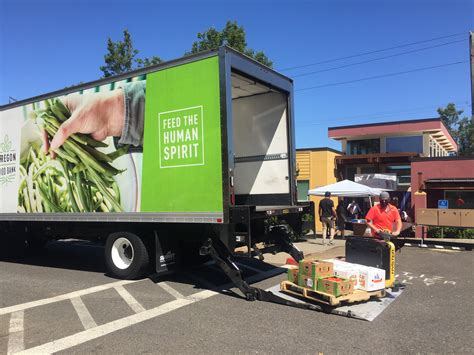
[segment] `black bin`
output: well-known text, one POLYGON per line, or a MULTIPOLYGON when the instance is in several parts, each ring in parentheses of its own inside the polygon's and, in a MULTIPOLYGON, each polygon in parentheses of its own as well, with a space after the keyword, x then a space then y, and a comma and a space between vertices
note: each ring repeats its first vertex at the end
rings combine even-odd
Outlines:
POLYGON ((391 247, 385 241, 368 237, 351 237, 346 240, 345 249, 346 261, 352 263, 379 268, 385 270, 385 275, 387 281, 390 277, 390 265, 391 247))

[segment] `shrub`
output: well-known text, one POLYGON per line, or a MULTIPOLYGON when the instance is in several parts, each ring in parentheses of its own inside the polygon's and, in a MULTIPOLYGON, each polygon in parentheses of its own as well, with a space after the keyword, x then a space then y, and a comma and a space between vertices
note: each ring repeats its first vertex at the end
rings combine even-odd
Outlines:
POLYGON ((430 238, 448 238, 469 239, 474 239, 474 229, 465 229, 453 227, 429 227, 426 235, 430 238), (443 229, 443 234, 442 232, 443 229))

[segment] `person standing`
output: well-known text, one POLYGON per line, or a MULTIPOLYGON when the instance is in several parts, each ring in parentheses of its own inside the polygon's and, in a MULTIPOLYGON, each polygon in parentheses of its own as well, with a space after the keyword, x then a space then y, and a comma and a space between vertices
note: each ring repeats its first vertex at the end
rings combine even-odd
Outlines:
POLYGON ((338 200, 338 205, 336 209, 337 219, 336 221, 337 229, 340 233, 340 235, 344 240, 345 230, 345 223, 347 220, 346 208, 344 206, 344 199, 340 196, 338 200))
POLYGON ((334 219, 336 216, 336 212, 334 206, 334 202, 330 199, 331 193, 327 191, 324 198, 320 201, 319 206, 319 216, 322 223, 322 230, 323 244, 324 246, 328 231, 330 235, 330 239, 329 244, 332 245, 334 236, 334 219))
POLYGON ((367 225, 371 228, 372 236, 375 236, 381 232, 388 232, 395 236, 399 236, 402 226, 400 215, 397 208, 389 203, 390 199, 389 193, 384 191, 380 193, 380 202, 372 207, 366 215, 367 225), (394 227, 395 223, 397 225, 394 227))
POLYGON ((347 210, 349 213, 351 217, 351 219, 359 219, 359 218, 361 211, 360 207, 359 206, 355 200, 351 200, 353 201, 348 205, 347 210))

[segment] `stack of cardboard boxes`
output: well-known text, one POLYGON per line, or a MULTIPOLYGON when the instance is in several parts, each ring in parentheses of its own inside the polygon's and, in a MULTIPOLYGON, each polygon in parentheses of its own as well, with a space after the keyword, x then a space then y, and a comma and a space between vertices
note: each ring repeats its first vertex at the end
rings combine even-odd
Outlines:
POLYGON ((306 259, 300 261, 298 267, 288 269, 288 280, 296 284, 301 287, 309 288, 315 291, 322 292, 333 295, 337 297, 350 294, 356 289, 367 291, 373 291, 385 288, 385 271, 381 269, 355 264, 345 262, 337 259, 333 259, 322 261, 306 259))

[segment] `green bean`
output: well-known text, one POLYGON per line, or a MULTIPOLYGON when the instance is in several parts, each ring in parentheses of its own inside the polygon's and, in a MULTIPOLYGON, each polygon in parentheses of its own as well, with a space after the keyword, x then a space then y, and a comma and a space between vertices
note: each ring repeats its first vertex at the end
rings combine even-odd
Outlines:
POLYGON ((96 184, 100 192, 101 192, 105 199, 109 200, 109 201, 113 207, 117 212, 122 211, 122 208, 108 191, 106 185, 102 179, 96 172, 94 169, 90 168, 89 167, 88 171, 90 175, 89 175, 96 184))
POLYGON ((66 121, 67 119, 67 118, 62 112, 60 108, 55 104, 54 103, 51 107, 51 110, 56 117, 62 122, 66 121))
POLYGON ((113 152, 108 154, 107 154, 112 161, 128 153, 130 146, 131 145, 124 145, 113 152))
MULTIPOLYGON (((48 206, 49 209, 53 211, 51 212, 61 212, 61 208, 55 204, 51 201, 49 199, 46 192, 42 187, 38 185, 38 189, 43 201, 45 202, 45 206, 48 206)), ((50 212, 49 210, 48 212, 50 212)))
POLYGON ((57 200, 54 187, 53 185, 53 181, 51 177, 50 177, 47 179, 48 183, 48 190, 50 193, 51 198, 51 202, 54 204, 57 204, 57 200))
POLYGON ((72 170, 71 172, 74 173, 78 173, 84 171, 85 171, 86 168, 85 165, 79 162, 72 170))
POLYGON ((72 115, 71 114, 68 108, 64 105, 60 99, 56 99, 55 102, 55 104, 67 119, 68 118, 72 115))
POLYGON ((105 148, 109 145, 101 141, 96 140, 87 135, 79 133, 75 134, 78 136, 86 142, 86 144, 92 147, 97 148, 105 148))
POLYGON ((79 164, 79 161, 72 157, 64 150, 60 148, 57 149, 53 151, 62 158, 73 164, 79 164))
POLYGON ((82 183, 80 173, 76 173, 78 174, 75 174, 75 185, 77 192, 80 204, 82 205, 83 209, 83 210, 88 211, 89 207, 86 202, 86 199, 82 190, 82 183))
POLYGON ((79 146, 92 156, 98 160, 101 161, 109 162, 109 163, 113 162, 113 158, 112 160, 108 155, 101 152, 97 150, 86 145, 79 146))

